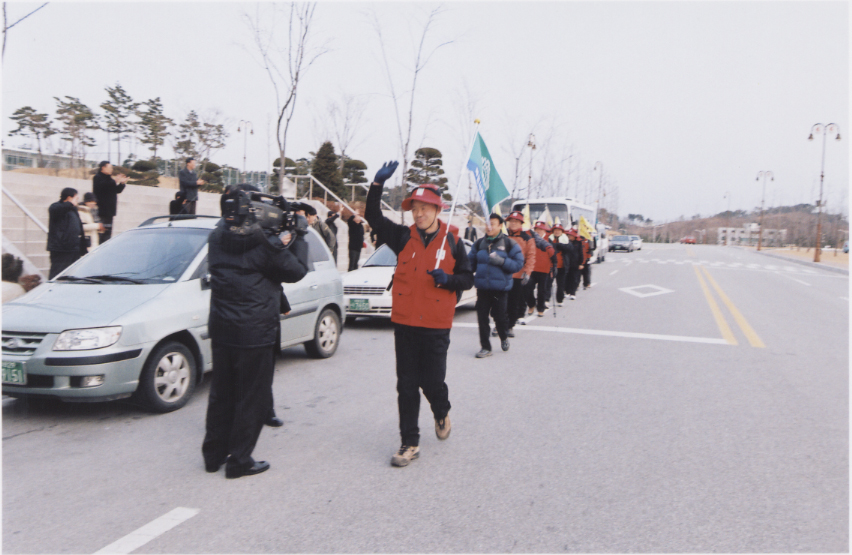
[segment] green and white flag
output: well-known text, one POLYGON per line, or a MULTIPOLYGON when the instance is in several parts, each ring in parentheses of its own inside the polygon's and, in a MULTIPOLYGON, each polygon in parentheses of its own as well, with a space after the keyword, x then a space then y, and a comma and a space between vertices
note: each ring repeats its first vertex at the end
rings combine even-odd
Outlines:
POLYGON ((481 206, 486 218, 493 212, 495 206, 510 196, 495 167, 492 159, 481 136, 477 131, 469 159, 467 163, 467 169, 473 173, 481 206))

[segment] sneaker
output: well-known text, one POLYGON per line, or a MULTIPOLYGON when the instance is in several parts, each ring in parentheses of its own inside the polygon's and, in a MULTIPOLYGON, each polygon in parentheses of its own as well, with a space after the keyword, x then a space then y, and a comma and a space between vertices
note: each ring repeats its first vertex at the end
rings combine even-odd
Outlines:
POLYGON ((501 347, 504 352, 508 351, 510 346, 508 339, 501 341, 501 347))
POLYGON ((571 294, 573 295, 569 295, 569 299, 571 300, 575 300, 575 295, 571 294))
POLYGON ((451 422, 448 415, 442 419, 438 420, 437 418, 435 421, 435 427, 436 435, 439 440, 445 440, 449 437, 451 430, 451 422))
POLYGON ((482 349, 474 356, 477 358, 484 358, 492 355, 492 353, 490 350, 482 349))
POLYGON ((534 308, 529 308, 527 313, 528 315, 532 315, 534 312, 534 308))
POLYGON ((558 307, 563 307, 563 303, 561 302, 559 302, 555 305, 558 307))
POLYGON ((545 306, 548 310, 550 307, 550 302, 548 301, 545 302, 545 306))
POLYGON ((403 467, 408 465, 413 460, 419 458, 419 446, 412 446, 402 445, 396 454, 394 454, 391 461, 391 466, 403 467))
POLYGON ((509 328, 507 331, 507 337, 514 338, 515 336, 513 329, 514 328, 509 328))
POLYGON ((544 312, 538 312, 538 316, 541 317, 545 316, 544 315, 544 312))
POLYGON ((491 332, 491 337, 497 337, 498 335, 497 329, 495 327, 491 332))

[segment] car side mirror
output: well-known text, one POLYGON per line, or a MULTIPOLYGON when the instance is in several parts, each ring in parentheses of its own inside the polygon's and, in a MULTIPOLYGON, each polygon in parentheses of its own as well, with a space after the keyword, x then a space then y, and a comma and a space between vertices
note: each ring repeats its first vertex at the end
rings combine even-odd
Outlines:
POLYGON ((212 277, 210 273, 208 272, 201 277, 200 280, 201 289, 206 290, 210 289, 211 285, 210 284, 212 277))

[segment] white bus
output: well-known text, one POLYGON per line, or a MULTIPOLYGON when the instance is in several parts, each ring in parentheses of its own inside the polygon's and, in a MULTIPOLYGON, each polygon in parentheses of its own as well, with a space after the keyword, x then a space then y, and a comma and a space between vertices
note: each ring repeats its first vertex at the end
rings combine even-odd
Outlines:
MULTIPOLYGON (((565 197, 549 197, 536 199, 520 200, 513 203, 512 210, 523 211, 529 205, 529 214, 531 223, 546 218, 545 210, 549 212, 551 220, 555 222, 557 218, 566 229, 571 226, 579 226, 580 215, 584 217, 590 225, 595 226, 595 209, 591 206, 579 202, 573 199, 565 197)), ((608 247, 608 240, 606 236, 606 226, 598 223, 596 232, 593 238, 593 245, 594 249, 592 259, 597 262, 604 262, 608 247)))

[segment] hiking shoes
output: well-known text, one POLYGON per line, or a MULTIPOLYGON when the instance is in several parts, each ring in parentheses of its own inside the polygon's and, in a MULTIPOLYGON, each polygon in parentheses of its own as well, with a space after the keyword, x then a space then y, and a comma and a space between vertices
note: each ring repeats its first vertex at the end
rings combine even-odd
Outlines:
POLYGON ((436 435, 439 440, 445 440, 449 437, 451 430, 451 423, 448 415, 441 419, 435 419, 435 427, 436 435))
POLYGON ((510 345, 508 339, 501 341, 501 349, 505 352, 509 350, 510 345))
POLYGON ((493 328, 491 332, 491 337, 496 337, 498 336, 498 332, 496 328, 493 328))
POLYGON ((507 337, 514 338, 515 336, 513 329, 514 328, 509 328, 507 331, 507 337))
POLYGON ((477 358, 484 358, 492 355, 492 353, 490 350, 482 349, 474 356, 477 358))
POLYGON ((412 446, 402 445, 398 451, 393 456, 391 462, 391 466, 402 467, 407 466, 411 461, 419 457, 419 446, 412 446))

